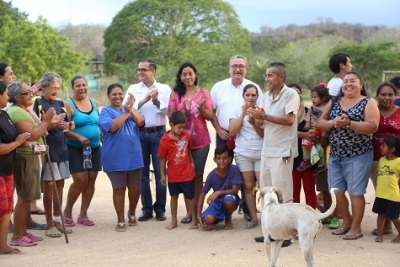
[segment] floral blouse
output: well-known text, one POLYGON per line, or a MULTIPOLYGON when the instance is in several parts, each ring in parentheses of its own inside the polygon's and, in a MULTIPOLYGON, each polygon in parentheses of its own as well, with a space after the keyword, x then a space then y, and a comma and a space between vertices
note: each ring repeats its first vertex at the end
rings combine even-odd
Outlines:
MULTIPOLYGON (((332 128, 330 132, 331 155, 341 158, 352 157, 361 155, 373 150, 372 141, 372 135, 364 135, 345 127, 340 128, 332 128)), ((365 117, 365 108, 370 98, 366 97, 348 110, 349 111, 344 111, 340 105, 339 101, 333 101, 332 108, 330 115, 330 119, 333 119, 343 114, 347 114, 351 121, 364 121, 365 117)))

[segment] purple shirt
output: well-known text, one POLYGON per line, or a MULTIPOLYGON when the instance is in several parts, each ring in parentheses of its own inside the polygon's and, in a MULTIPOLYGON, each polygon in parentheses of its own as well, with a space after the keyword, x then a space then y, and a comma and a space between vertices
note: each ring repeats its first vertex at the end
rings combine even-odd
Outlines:
POLYGON ((218 176, 215 170, 211 171, 208 175, 204 186, 201 192, 205 194, 207 194, 211 188, 215 191, 222 190, 227 190, 232 189, 233 185, 239 185, 243 184, 243 180, 239 168, 235 165, 230 164, 228 167, 228 171, 224 178, 219 176, 218 176))

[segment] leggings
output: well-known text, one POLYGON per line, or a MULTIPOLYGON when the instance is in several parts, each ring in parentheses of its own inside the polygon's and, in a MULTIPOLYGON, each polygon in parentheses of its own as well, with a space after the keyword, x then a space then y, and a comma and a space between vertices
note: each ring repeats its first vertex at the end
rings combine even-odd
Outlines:
POLYGON ((317 199, 315 187, 315 181, 313 176, 314 170, 315 169, 308 169, 304 171, 299 171, 295 170, 292 172, 293 182, 293 202, 296 203, 300 203, 300 195, 302 185, 304 187, 303 188, 306 200, 306 204, 310 206, 314 209, 316 209, 317 201, 317 199))

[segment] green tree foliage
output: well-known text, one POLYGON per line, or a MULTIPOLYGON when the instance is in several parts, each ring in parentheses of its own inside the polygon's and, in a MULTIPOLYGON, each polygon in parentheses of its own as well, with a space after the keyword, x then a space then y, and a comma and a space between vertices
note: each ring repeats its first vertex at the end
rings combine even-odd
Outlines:
POLYGON ((342 51, 346 51, 351 57, 352 63, 356 70, 362 74, 366 88, 374 96, 376 88, 382 81, 382 71, 387 70, 400 70, 400 44, 397 42, 392 42, 381 41, 377 42, 359 44, 355 43, 343 44, 334 48, 331 54, 342 51))
POLYGON ((0 61, 5 62, 11 65, 18 78, 27 82, 38 81, 45 71, 54 71, 61 75, 64 79, 64 85, 67 86, 67 80, 77 73, 85 70, 85 63, 86 58, 80 53, 76 52, 73 46, 65 36, 61 35, 44 20, 40 18, 34 23, 28 22, 26 18, 22 18, 15 20, 9 16, 3 17, 3 27, 0 28, 0 61))
POLYGON ((156 61, 161 68, 157 75, 158 79, 163 81, 173 83, 177 71, 180 64, 188 60, 192 61, 200 71, 199 78, 201 85, 211 85, 217 81, 224 78, 228 75, 228 62, 230 57, 236 54, 249 52, 248 33, 241 25, 236 14, 231 5, 221 0, 138 0, 127 4, 114 18, 110 26, 104 33, 105 57, 105 67, 108 74, 118 74, 132 81, 136 78, 135 68, 141 59, 150 58, 156 61))
POLYGON ((0 1, 0 28, 2 27, 6 16, 9 16, 15 21, 22 18, 26 18, 27 16, 27 14, 23 13, 18 10, 18 8, 12 7, 12 3, 1 0, 0 1))

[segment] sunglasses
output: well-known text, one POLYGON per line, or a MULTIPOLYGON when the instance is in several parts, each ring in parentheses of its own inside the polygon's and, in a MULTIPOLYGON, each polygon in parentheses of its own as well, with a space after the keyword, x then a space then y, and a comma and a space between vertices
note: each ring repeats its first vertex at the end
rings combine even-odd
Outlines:
POLYGON ((28 91, 20 94, 23 95, 29 95, 33 94, 33 90, 30 90, 28 91))

